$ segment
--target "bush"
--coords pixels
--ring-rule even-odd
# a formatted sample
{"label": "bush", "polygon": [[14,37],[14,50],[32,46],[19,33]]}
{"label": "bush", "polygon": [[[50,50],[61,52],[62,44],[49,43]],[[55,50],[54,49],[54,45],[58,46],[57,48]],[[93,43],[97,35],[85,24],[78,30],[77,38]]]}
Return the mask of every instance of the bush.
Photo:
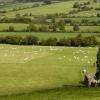
{"label": "bush", "polygon": [[44,4],[46,4],[47,5],[53,3],[49,0],[44,0]]}
{"label": "bush", "polygon": [[71,46],[71,39],[68,39],[64,38],[59,40],[57,45],[60,46]]}
{"label": "bush", "polygon": [[79,25],[74,25],[73,27],[73,31],[79,31]]}
{"label": "bush", "polygon": [[23,37],[17,36],[7,36],[3,38],[3,43],[8,44],[14,44],[19,45],[22,38]]}
{"label": "bush", "polygon": [[74,46],[83,46],[84,39],[80,33],[79,35],[74,38],[71,38],[71,45]]}
{"label": "bush", "polygon": [[9,26],[8,32],[9,31],[10,32],[14,32],[15,30],[13,26]]}
{"label": "bush", "polygon": [[50,38],[45,41],[45,45],[50,46],[56,46],[57,44],[57,38]]}
{"label": "bush", "polygon": [[44,25],[42,26],[40,26],[38,31],[41,32],[49,32],[50,31],[48,27]]}
{"label": "bush", "polygon": [[75,2],[73,6],[73,8],[79,8],[80,6],[81,5],[77,2]]}
{"label": "bush", "polygon": [[85,46],[94,46],[98,44],[98,43],[95,37],[94,36],[91,36],[87,37],[84,39],[85,43],[84,42]]}
{"label": "bush", "polygon": [[39,40],[37,37],[29,35],[24,37],[18,36],[10,36],[0,37],[0,43],[3,44],[1,43],[8,44],[23,45],[38,45],[53,46],[77,46],[75,47],[82,46],[80,47],[87,46],[96,46],[96,45],[100,44],[100,42],[98,43],[95,37],[94,36],[84,37],[80,34],[78,36],[71,38],[66,38],[68,39],[64,38],[58,40],[57,38],[50,38],[46,40]]}
{"label": "bush", "polygon": [[26,30],[27,31],[29,32],[38,31],[38,28],[33,24],[29,24],[29,25]]}
{"label": "bush", "polygon": [[22,39],[21,40],[20,44],[23,45],[34,45],[32,44],[37,45],[38,43],[38,38],[34,36],[30,36],[32,35],[28,36],[27,36]]}

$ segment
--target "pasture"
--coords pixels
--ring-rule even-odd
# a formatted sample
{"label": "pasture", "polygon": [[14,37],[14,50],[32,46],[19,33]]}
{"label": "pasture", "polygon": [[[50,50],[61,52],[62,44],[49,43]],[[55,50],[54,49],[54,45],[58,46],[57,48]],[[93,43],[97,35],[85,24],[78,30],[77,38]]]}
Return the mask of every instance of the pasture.
{"label": "pasture", "polygon": [[[46,95],[45,92],[43,92],[44,94],[39,93],[40,95],[39,99],[36,91],[42,91],[51,89],[55,89],[53,91],[53,93],[60,92],[60,90],[56,92],[56,88],[61,88],[64,86],[71,85],[76,86],[83,85],[79,83],[83,80],[81,79],[83,79],[81,71],[84,67],[89,71],[87,72],[95,72],[96,67],[92,64],[96,62],[96,55],[98,48],[96,47],[88,47],[84,48],[80,47],[76,48],[70,47],[53,47],[45,46],[47,47],[35,46],[21,46],[3,45],[1,43],[0,48],[0,96],[1,100],[4,98],[4,100],[6,100],[6,96],[2,97],[4,95],[11,95],[22,93],[29,93],[33,91],[34,91],[35,94],[31,96],[34,98],[34,95],[35,95],[36,100],[45,100],[43,99],[42,99],[41,95],[44,95],[44,98],[50,93],[51,96],[52,94],[52,92],[49,92],[48,91]],[[65,94],[70,92],[73,90],[69,90],[69,91],[65,88],[63,93]],[[56,94],[55,96],[60,96]],[[11,99],[9,100],[13,100],[15,99]],[[12,98],[14,96],[11,96],[11,97]],[[28,96],[28,94],[25,95]],[[78,90],[81,91],[83,90]],[[23,100],[25,99],[20,99]]]}
{"label": "pasture", "polygon": [[28,24],[18,23],[3,23],[1,24],[0,25],[0,31],[8,30],[10,26],[13,26],[14,28],[14,30],[19,31],[21,31],[27,29]]}
{"label": "pasture", "polygon": [[[28,29],[26,28],[30,25],[29,24],[21,23],[1,23],[0,26],[0,31],[4,31],[9,29],[9,26],[13,26],[15,31],[24,31],[26,29]],[[97,32],[95,31],[99,32],[100,30],[100,26],[79,26],[79,31],[77,32],[88,32],[86,33],[91,32],[92,33],[93,32]],[[73,26],[68,26],[70,25],[66,26],[68,25],[65,26],[66,32],[71,32],[69,31],[74,32],[73,30]],[[34,24],[38,27],[39,27],[42,25],[40,24]]]}
{"label": "pasture", "polygon": [[73,1],[69,1],[67,2],[57,3],[49,5],[39,6],[41,7],[31,8],[27,9],[18,11],[6,13],[6,16],[10,17],[14,17],[17,13],[22,14],[28,13],[28,12],[33,14],[34,15],[42,15],[49,14],[58,13],[62,13],[69,12],[71,10],[74,3]]}
{"label": "pasture", "polygon": [[13,9],[25,8],[32,7],[34,3],[12,3],[10,4],[9,2],[8,4],[0,5],[0,9],[1,7],[0,11],[4,11],[2,10],[9,11],[13,11]]}
{"label": "pasture", "polygon": [[[29,8],[22,10],[14,11],[5,13],[6,16],[11,17],[15,17],[16,14],[20,14],[23,15],[21,14],[32,13],[34,15],[41,15],[52,14],[59,13],[63,13],[67,14],[74,9],[73,6],[73,5],[76,1],[72,1],[74,0],[70,1],[56,3],[49,5],[44,5],[37,7],[33,8],[35,7],[31,8]],[[77,0],[78,3],[79,1],[80,3],[88,1],[92,3],[89,5],[89,7],[93,7],[93,10],[89,11],[84,11],[70,15],[71,16],[75,15],[76,16],[84,16],[88,17],[92,16],[96,16],[97,12],[98,11],[94,10],[95,8],[100,6],[100,3],[94,4],[96,3],[94,3],[90,0],[81,0],[83,1]],[[28,4],[30,3],[26,4],[21,4],[24,5],[26,7],[28,7],[32,5],[33,4]],[[16,5],[14,6],[16,7],[20,7],[20,5],[18,4]],[[7,7],[5,7],[6,9],[7,9]],[[13,5],[12,7],[14,8]],[[8,6],[8,10],[9,8]]]}
{"label": "pasture", "polygon": [[[13,26],[15,31],[22,31],[28,28],[26,27],[30,25],[29,24],[19,23],[3,23],[1,24],[0,25],[0,31],[8,30],[9,28],[9,26]],[[93,32],[98,31],[99,33],[100,30],[100,26],[79,26],[79,31],[77,32]],[[66,26],[66,28],[65,28],[68,33],[70,31],[75,32],[73,30],[73,26]],[[37,24],[36,24],[37,27],[42,26]]]}
{"label": "pasture", "polygon": [[28,35],[32,35],[37,37],[41,40],[44,40],[50,38],[58,38],[56,39],[67,38],[75,37],[79,34],[83,34],[81,35],[85,37],[90,36],[95,36],[99,42],[100,40],[100,35],[97,33],[69,33],[65,32],[67,33],[63,33],[49,32],[0,32],[0,37],[1,37],[5,36],[3,37],[8,36],[18,36],[16,35],[20,36],[24,36],[23,37]]}
{"label": "pasture", "polygon": [[[82,69],[86,68],[88,73],[96,72],[96,64],[95,66],[97,51],[98,51],[98,47],[67,47],[61,46],[63,47],[57,46],[37,46],[33,45],[29,46],[17,45],[12,45],[0,44],[0,100],[99,100],[100,98],[100,88],[90,88],[86,87],[82,84],[83,78]],[[23,32],[27,27],[30,23],[27,24],[18,22],[19,23],[15,23],[11,22],[7,23],[4,21],[6,23],[0,23],[0,37],[11,36],[21,36],[23,37],[27,35],[32,35],[37,37],[41,40],[44,40],[50,38],[58,38],[56,39],[67,38],[75,37],[79,34],[82,34],[83,37],[92,36],[96,37],[97,41],[99,41],[100,43],[100,34],[94,32],[98,32],[100,31],[100,27],[96,24],[92,24],[91,26],[83,26],[79,25],[79,31],[73,31],[73,26],[69,25],[80,24],[85,20],[88,20],[89,22],[81,25],[88,25],[89,23],[90,22],[94,21],[99,23],[100,19],[96,14],[100,12],[99,10],[95,10],[95,8],[100,8],[100,3],[95,3],[94,4],[92,0],[67,0],[69,1],[61,1],[54,3],[46,5],[46,3],[44,6],[43,2],[25,3],[26,2],[18,3],[19,2],[13,3],[5,3],[4,5],[0,4],[0,20],[2,20],[2,18],[14,18],[19,16],[19,18],[22,17],[33,19],[40,17],[41,20],[41,15],[54,14],[58,13],[66,16],[58,16],[57,19],[55,15],[53,18],[54,18],[56,22],[61,20],[68,19],[72,19],[70,20],[74,23],[66,23],[65,28],[66,28],[66,32]],[[70,11],[76,10],[76,8],[73,8],[74,3],[77,2],[81,3],[83,2],[87,2],[89,1],[91,5],[87,5],[88,7],[92,7],[93,9],[85,11],[80,11],[76,13],[72,14],[69,14]],[[9,26],[13,26],[15,32],[6,32],[9,28]],[[45,25],[40,23],[36,24],[35,24],[34,21],[32,23],[38,27],[43,25]],[[46,27],[49,24],[45,24]],[[50,19],[47,18],[48,22]],[[6,12],[1,12],[4,11]]]}

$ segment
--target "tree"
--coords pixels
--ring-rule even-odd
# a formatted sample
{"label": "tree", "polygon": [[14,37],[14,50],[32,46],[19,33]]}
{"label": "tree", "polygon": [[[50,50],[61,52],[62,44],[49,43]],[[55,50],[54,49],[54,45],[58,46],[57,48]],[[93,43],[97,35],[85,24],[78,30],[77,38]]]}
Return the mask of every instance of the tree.
{"label": "tree", "polygon": [[39,31],[42,32],[49,32],[49,28],[47,26],[43,25],[39,27]]}
{"label": "tree", "polygon": [[15,31],[14,27],[13,26],[9,26],[9,27],[8,31],[11,32]]}
{"label": "tree", "polygon": [[20,40],[23,39],[19,36],[7,36],[3,38],[3,43],[10,44],[14,44],[19,45],[20,44]]}
{"label": "tree", "polygon": [[60,46],[71,46],[71,39],[69,39],[63,38],[59,40],[57,45]]}
{"label": "tree", "polygon": [[65,28],[66,23],[62,20],[58,22],[59,31],[64,32],[66,31]]}
{"label": "tree", "polygon": [[84,39],[82,35],[80,33],[79,35],[75,36],[77,37],[71,38],[71,45],[73,46],[77,46],[75,47],[79,46],[82,46],[83,44],[83,40],[84,42],[83,38]]}
{"label": "tree", "polygon": [[98,79],[100,79],[100,46],[97,54],[97,59],[96,64],[97,68],[96,77]]}
{"label": "tree", "polygon": [[28,26],[26,31],[30,32],[34,31],[38,31],[38,30],[37,26],[33,24],[29,24],[29,26]]}
{"label": "tree", "polygon": [[80,6],[81,5],[77,2],[75,2],[73,6],[73,8],[79,8]]}
{"label": "tree", "polygon": [[97,17],[100,17],[100,13],[99,14],[98,12]]}
{"label": "tree", "polygon": [[21,40],[21,44],[24,45],[34,45],[32,44],[37,45],[38,43],[38,38],[34,36],[30,35],[25,37]]}
{"label": "tree", "polygon": [[45,0],[44,3],[45,4],[47,5],[53,3],[49,0]]}
{"label": "tree", "polygon": [[74,25],[73,28],[74,31],[79,31],[79,25]]}
{"label": "tree", "polygon": [[99,0],[94,0],[94,3],[97,3],[98,1]]}
{"label": "tree", "polygon": [[45,41],[45,45],[46,45],[49,46],[47,45],[52,46],[56,46],[57,44],[57,38],[50,38]]}
{"label": "tree", "polygon": [[20,18],[22,16],[20,14],[16,14],[16,18]]}
{"label": "tree", "polygon": [[85,45],[90,46],[94,46],[98,44],[97,40],[96,40],[95,36],[89,36],[84,39],[85,41]]}

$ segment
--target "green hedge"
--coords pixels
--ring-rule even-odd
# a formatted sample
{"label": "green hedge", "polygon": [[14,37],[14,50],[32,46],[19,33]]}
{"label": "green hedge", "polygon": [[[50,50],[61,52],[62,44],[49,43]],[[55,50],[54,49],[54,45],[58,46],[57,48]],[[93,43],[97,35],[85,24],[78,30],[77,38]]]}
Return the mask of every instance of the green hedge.
{"label": "green hedge", "polygon": [[49,46],[77,46],[75,47],[82,46],[95,46],[99,44],[100,44],[96,39],[94,36],[84,37],[80,34],[75,37],[73,38],[64,38],[60,39],[54,38],[49,38],[45,40],[39,40],[39,38],[35,36],[31,35],[25,36],[26,37],[18,36],[10,36],[0,37],[0,43],[3,44],[7,44],[22,45],[34,45]]}

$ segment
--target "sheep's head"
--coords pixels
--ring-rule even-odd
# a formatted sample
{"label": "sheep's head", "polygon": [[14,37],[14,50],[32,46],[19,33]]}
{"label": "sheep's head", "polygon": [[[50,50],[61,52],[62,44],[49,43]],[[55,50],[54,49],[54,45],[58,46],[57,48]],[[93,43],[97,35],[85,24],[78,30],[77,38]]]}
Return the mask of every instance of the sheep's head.
{"label": "sheep's head", "polygon": [[87,71],[85,70],[87,69],[83,69],[82,72],[84,74],[86,74]]}

